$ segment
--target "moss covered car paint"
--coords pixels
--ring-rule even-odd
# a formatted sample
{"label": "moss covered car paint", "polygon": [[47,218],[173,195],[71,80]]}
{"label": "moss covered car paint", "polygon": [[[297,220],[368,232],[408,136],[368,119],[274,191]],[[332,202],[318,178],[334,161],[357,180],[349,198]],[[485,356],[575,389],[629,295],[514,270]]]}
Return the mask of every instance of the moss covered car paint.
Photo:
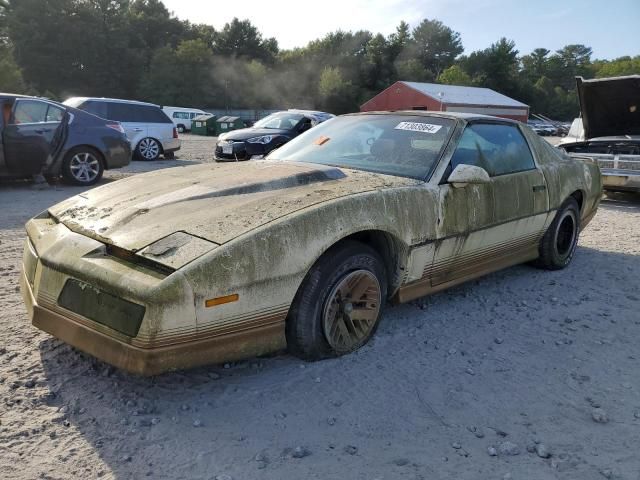
{"label": "moss covered car paint", "polygon": [[[28,222],[23,262],[22,291],[33,325],[119,368],[145,375],[274,352],[288,346],[285,331],[289,310],[310,269],[333,247],[351,239],[371,246],[384,260],[389,299],[404,302],[514,264],[537,259],[541,240],[563,202],[574,197],[579,204],[582,229],[595,214],[602,191],[598,166],[565,156],[523,125],[492,117],[403,111],[404,116],[421,120],[431,117],[451,119],[455,126],[427,179],[418,179],[311,163],[268,160],[238,164],[210,164],[176,168],[133,176],[68,199]],[[489,183],[458,186],[447,183],[450,162],[464,128],[478,121],[518,126],[533,153],[536,167],[531,171],[493,177]],[[316,138],[311,131],[295,140],[312,142]]]}

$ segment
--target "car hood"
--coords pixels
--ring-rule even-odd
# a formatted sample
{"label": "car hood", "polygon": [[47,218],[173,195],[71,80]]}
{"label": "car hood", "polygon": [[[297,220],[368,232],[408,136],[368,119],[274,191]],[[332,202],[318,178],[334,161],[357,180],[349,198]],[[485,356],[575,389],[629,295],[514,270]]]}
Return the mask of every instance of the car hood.
{"label": "car hood", "polygon": [[259,136],[268,135],[283,135],[292,136],[292,131],[284,129],[260,128],[246,128],[232,131],[220,136],[220,140],[244,140],[255,137]]}
{"label": "car hood", "polygon": [[184,245],[191,237],[196,239],[190,247],[193,251],[183,259],[183,264],[203,253],[265,224],[305,208],[344,196],[378,189],[415,185],[421,182],[412,179],[313,164],[276,161],[254,162],[177,167],[133,176],[89,191],[71,198],[49,209],[50,214],[72,231],[130,251],[140,251],[160,240],[167,244],[167,250]]}
{"label": "car hood", "polygon": [[627,135],[640,135],[640,74],[632,76],[618,77],[590,80],[585,80],[581,77],[577,77],[577,88],[584,128],[584,134],[586,139],[601,137]]}

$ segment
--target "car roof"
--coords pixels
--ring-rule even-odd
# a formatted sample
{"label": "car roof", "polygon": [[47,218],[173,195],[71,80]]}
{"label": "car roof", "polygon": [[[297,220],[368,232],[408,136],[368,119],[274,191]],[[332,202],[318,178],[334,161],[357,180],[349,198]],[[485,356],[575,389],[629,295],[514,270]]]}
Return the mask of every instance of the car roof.
{"label": "car roof", "polygon": [[516,124],[521,123],[515,120],[488,115],[472,113],[458,112],[446,112],[419,110],[399,110],[395,111],[382,111],[360,112],[349,114],[354,116],[371,114],[380,115],[393,115],[402,114],[414,116],[447,118],[455,120],[464,120],[468,122],[478,120],[488,120],[506,123],[509,124]]}
{"label": "car roof", "polygon": [[8,98],[12,99],[25,98],[40,100],[49,102],[58,103],[59,105],[59,102],[49,99],[49,98],[27,95],[8,93],[0,92],[0,98],[6,99]]}
{"label": "car roof", "polygon": [[99,101],[115,103],[123,103],[140,105],[157,107],[160,108],[160,106],[152,103],[133,100],[122,99],[103,97],[71,97],[65,100],[65,102],[72,99],[86,101]]}
{"label": "car roof", "polygon": [[188,107],[184,107],[166,106],[166,105],[161,107],[162,109],[179,110],[186,111],[203,112],[203,110],[196,108]]}
{"label": "car roof", "polygon": [[[0,98],[19,98],[24,97],[22,98],[27,98],[30,96],[25,95],[9,93],[0,92]],[[36,97],[32,97],[30,98],[34,98]]]}

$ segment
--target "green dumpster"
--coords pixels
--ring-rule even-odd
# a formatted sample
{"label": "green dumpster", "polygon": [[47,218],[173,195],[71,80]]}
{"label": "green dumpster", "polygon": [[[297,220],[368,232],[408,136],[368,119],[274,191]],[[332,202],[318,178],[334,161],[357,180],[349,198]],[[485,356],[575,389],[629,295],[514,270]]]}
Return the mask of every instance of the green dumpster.
{"label": "green dumpster", "polygon": [[233,116],[223,116],[215,120],[217,133],[219,135],[226,132],[242,128],[245,128],[244,122],[239,117]]}
{"label": "green dumpster", "polygon": [[216,121],[216,116],[212,114],[203,114],[195,117],[192,121],[192,126],[191,133],[196,135],[209,136],[217,136]]}

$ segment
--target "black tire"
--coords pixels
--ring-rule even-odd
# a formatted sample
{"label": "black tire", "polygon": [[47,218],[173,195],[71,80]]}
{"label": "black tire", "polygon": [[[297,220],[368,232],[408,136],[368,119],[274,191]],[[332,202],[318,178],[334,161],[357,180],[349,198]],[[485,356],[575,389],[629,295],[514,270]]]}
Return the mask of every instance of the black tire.
{"label": "black tire", "polygon": [[[289,351],[298,357],[308,360],[315,360],[347,354],[359,348],[369,340],[377,328],[387,297],[387,283],[384,263],[378,254],[367,245],[354,241],[346,241],[329,250],[316,262],[307,275],[296,295],[288,316],[286,326],[286,334]],[[372,286],[362,293],[356,301],[346,301],[351,306],[348,315],[338,305],[345,302],[332,302],[342,290],[336,290],[341,285],[346,285],[351,279],[355,278],[354,290],[359,289],[360,281],[355,276],[359,275]],[[335,318],[341,317],[339,323],[351,333],[355,343],[348,345],[339,345],[331,341],[328,335],[325,319],[330,311],[336,312]],[[367,313],[371,318],[364,327],[362,320],[350,318],[354,311]],[[366,292],[375,292],[370,295]]]}
{"label": "black tire", "polygon": [[160,143],[156,139],[149,137],[145,137],[140,141],[136,147],[136,156],[142,160],[153,161],[157,160],[162,152],[162,147]]}
{"label": "black tire", "polygon": [[569,198],[562,205],[541,241],[539,249],[540,256],[533,264],[538,267],[549,270],[557,270],[562,269],[569,265],[574,255],[577,246],[580,229],[580,210],[577,201],[573,198]]}
{"label": "black tire", "polygon": [[182,133],[186,132],[186,129],[184,125],[181,124],[177,126],[177,131],[180,133]]}
{"label": "black tire", "polygon": [[84,186],[90,186],[95,184],[102,178],[104,171],[104,161],[102,155],[96,150],[90,147],[84,146],[72,149],[67,153],[63,161],[61,171],[64,180],[70,184]]}

